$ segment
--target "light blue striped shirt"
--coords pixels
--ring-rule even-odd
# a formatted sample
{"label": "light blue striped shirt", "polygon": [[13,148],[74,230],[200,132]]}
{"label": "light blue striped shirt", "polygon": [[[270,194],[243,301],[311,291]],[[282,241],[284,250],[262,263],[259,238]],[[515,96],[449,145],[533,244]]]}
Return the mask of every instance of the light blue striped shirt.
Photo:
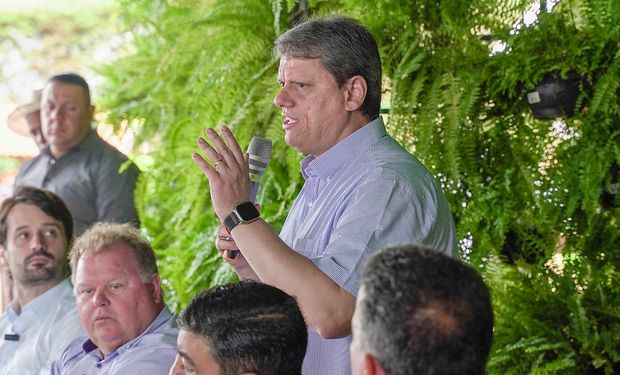
{"label": "light blue striped shirt", "polygon": [[104,357],[94,343],[86,336],[78,337],[66,347],[59,359],[52,364],[51,375],[113,375],[134,374],[167,375],[176,357],[176,340],[178,332],[175,318],[166,306],[143,333],[118,348]]}
{"label": "light blue striped shirt", "polygon": [[[344,289],[356,297],[364,264],[376,251],[389,246],[415,243],[425,245],[451,255],[455,255],[456,245],[454,222],[443,193],[431,174],[419,161],[387,134],[381,118],[377,118],[349,136],[318,157],[308,156],[302,162],[302,173],[306,181],[291,209],[280,234],[283,241],[296,251],[312,260],[319,268]],[[350,373],[349,352],[350,337],[326,341],[310,328],[308,346],[303,369],[303,375],[337,375]]]}

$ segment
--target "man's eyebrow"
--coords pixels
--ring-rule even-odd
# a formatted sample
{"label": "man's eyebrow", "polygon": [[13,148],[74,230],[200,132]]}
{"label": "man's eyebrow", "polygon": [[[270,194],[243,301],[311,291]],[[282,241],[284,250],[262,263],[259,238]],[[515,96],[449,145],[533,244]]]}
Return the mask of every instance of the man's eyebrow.
{"label": "man's eyebrow", "polygon": [[180,356],[186,360],[192,365],[195,365],[194,361],[192,359],[188,354],[177,348],[177,351]]}
{"label": "man's eyebrow", "polygon": [[[62,229],[62,225],[61,223],[53,222],[45,222],[41,224],[41,225],[45,227],[49,227],[50,226],[55,227],[59,229]],[[15,228],[15,231],[27,228],[31,226],[30,224],[24,224],[26,225],[21,225]]]}
{"label": "man's eyebrow", "polygon": [[51,226],[56,227],[60,229],[62,229],[62,224],[58,222],[46,222],[41,224],[43,225],[41,226]]}

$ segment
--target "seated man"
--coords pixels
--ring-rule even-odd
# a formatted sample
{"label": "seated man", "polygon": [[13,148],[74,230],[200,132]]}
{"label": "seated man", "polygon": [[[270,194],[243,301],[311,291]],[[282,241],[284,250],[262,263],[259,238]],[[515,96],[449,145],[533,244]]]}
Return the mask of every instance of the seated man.
{"label": "seated man", "polygon": [[12,196],[3,201],[0,207],[0,247],[6,260],[12,279],[14,290],[13,298],[5,313],[0,316],[0,374],[31,374],[48,371],[52,358],[59,356],[65,346],[72,340],[84,332],[78,320],[71,284],[68,279],[67,252],[73,236],[73,221],[68,209],[61,199],[51,192],[31,187],[17,187]]}
{"label": "seated man", "polygon": [[353,320],[353,341],[351,345],[351,361],[354,375],[363,374],[387,374],[392,375],[415,374],[484,374],[486,363],[492,343],[493,317],[489,292],[480,275],[473,269],[459,261],[427,248],[412,245],[385,249],[373,256],[366,266],[362,279]]}
{"label": "seated man", "polygon": [[175,345],[178,331],[172,314],[164,304],[153,250],[137,229],[128,224],[97,223],[77,239],[71,251],[70,262],[73,273],[74,291],[79,317],[89,336],[76,338],[52,365],[52,374],[146,374],[150,375],[167,374],[176,354]]}
{"label": "seated man", "polygon": [[277,288],[252,281],[243,281],[237,284],[223,285],[201,293],[192,299],[178,319],[180,330],[177,342],[178,354],[174,365],[170,372],[171,375],[197,374],[202,375],[235,375],[246,374],[269,375],[300,375],[307,344],[307,327],[295,299]]}

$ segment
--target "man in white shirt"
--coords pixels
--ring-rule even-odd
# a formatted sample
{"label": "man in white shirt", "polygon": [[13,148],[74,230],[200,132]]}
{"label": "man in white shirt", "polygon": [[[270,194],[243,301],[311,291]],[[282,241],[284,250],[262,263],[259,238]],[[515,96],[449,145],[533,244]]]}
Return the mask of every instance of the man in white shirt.
{"label": "man in white shirt", "polygon": [[7,260],[14,284],[14,292],[13,299],[4,314],[0,316],[0,375],[9,374],[13,375],[46,373],[51,363],[71,340],[84,333],[78,317],[72,287],[68,279],[67,253],[73,234],[73,221],[70,213],[63,201],[53,193],[35,187],[16,187],[13,195],[2,202],[0,209],[0,246]]}

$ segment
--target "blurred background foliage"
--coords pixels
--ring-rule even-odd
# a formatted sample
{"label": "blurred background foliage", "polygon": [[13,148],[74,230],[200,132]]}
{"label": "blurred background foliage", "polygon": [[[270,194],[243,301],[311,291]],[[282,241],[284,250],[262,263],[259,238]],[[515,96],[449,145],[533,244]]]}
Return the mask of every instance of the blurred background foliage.
{"label": "blurred background foliage", "polygon": [[119,30],[118,15],[122,13],[111,0],[82,0],[78,2],[67,0],[42,1],[32,0],[11,1],[0,0],[0,101],[10,101],[21,104],[31,99],[32,90],[41,87],[49,75],[64,71],[76,71],[88,78],[91,85],[96,90],[98,81],[89,68],[94,63],[106,63],[115,58],[116,51],[125,40],[125,34]]}
{"label": "blurred background foliage", "polygon": [[[298,168],[302,156],[284,145],[279,110],[271,103],[277,90],[277,62],[271,56],[272,41],[299,18],[336,12],[354,17],[369,27],[379,42],[384,66],[384,95],[388,130],[435,174],[447,195],[456,220],[462,258],[481,271],[492,290],[496,316],[495,343],[488,370],[495,374],[620,374],[620,250],[619,229],[620,101],[617,93],[620,82],[620,2],[613,0],[577,0],[551,1],[517,0],[374,1],[210,0],[195,1],[118,0],[125,28],[131,31],[131,45],[120,58],[101,67],[103,103],[111,123],[131,123],[147,156],[137,199],[144,230],[156,248],[170,306],[179,311],[198,290],[235,279],[231,269],[220,261],[213,244],[217,219],[211,208],[206,179],[190,159],[205,128],[228,123],[244,148],[254,134],[274,140],[274,156],[262,183],[259,198],[264,218],[278,230],[303,181]],[[551,72],[563,78],[577,74],[581,89],[574,116],[556,120],[535,120],[525,100],[526,94]]]}

